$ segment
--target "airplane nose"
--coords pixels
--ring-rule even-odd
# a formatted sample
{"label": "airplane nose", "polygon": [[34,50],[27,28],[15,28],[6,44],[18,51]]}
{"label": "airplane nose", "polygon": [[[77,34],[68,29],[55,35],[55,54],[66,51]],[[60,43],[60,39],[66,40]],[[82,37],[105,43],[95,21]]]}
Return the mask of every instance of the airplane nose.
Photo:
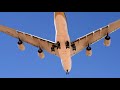
{"label": "airplane nose", "polygon": [[66,60],[61,60],[63,68],[66,73],[70,72],[72,65],[72,63],[70,59]]}

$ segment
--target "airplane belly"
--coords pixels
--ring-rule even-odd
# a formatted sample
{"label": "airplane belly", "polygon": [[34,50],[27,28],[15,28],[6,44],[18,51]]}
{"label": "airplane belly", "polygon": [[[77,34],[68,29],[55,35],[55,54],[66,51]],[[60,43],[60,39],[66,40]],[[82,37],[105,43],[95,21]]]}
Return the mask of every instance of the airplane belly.
{"label": "airplane belly", "polygon": [[[60,56],[62,65],[65,71],[67,70],[70,71],[71,69],[71,64],[72,66],[71,59],[70,49],[65,49],[67,48],[63,45],[61,45],[61,49],[58,49],[59,55]],[[61,42],[61,44],[62,44],[62,43]]]}
{"label": "airplane belly", "polygon": [[66,70],[70,71],[71,69],[72,62],[71,61],[71,54],[70,50],[72,49],[68,48],[66,49],[65,41],[69,41],[70,43],[70,39],[64,36],[62,36],[58,35],[57,37],[57,41],[61,42],[60,43],[61,48],[59,50],[58,48],[59,57],[60,55],[62,65],[65,71],[68,71]]}
{"label": "airplane belly", "polygon": [[54,17],[54,21],[56,33],[56,42],[59,42],[60,44],[60,48],[58,49],[59,57],[61,58],[61,62],[63,67],[65,71],[70,71],[71,69],[71,52],[70,51],[71,49],[70,48],[72,47],[66,48],[66,43],[67,41],[70,42],[70,38],[68,32],[67,23],[65,15],[63,12],[55,12]]}

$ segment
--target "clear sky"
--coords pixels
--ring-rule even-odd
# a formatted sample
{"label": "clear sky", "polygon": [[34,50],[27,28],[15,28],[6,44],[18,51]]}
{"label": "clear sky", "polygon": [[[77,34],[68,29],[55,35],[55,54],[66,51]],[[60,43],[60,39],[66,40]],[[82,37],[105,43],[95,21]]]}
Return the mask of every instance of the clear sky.
{"label": "clear sky", "polygon": [[[18,49],[17,44],[18,40],[17,39],[7,35],[8,34],[0,33],[0,77],[19,78],[103,78],[118,77],[120,78],[120,43],[119,41],[120,37],[120,30],[118,30],[110,35],[112,39],[112,42],[110,47],[105,47],[103,44],[104,39],[103,39],[96,43],[92,45],[93,54],[90,58],[85,55],[85,49],[73,57],[72,58],[72,67],[71,71],[69,75],[66,75],[65,72],[62,67],[61,63],[60,58],[48,53],[49,52],[44,52],[46,57],[42,60],[38,57],[37,52],[38,48],[35,47],[26,43],[25,42],[26,49],[23,53]],[[0,24],[3,25],[31,34],[53,41],[55,41],[55,34],[54,21],[53,16],[54,16],[53,12],[0,12]],[[68,29],[71,40],[72,41],[76,39],[97,29],[107,25],[108,24],[119,19],[120,19],[120,13],[118,12],[66,12],[66,16],[68,21]]]}

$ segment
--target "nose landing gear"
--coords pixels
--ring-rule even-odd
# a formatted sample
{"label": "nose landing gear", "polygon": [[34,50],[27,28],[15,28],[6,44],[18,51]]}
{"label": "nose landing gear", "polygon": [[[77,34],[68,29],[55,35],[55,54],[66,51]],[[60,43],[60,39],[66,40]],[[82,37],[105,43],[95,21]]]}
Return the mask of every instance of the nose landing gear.
{"label": "nose landing gear", "polygon": [[68,69],[67,71],[66,69],[66,75],[70,74],[69,73]]}

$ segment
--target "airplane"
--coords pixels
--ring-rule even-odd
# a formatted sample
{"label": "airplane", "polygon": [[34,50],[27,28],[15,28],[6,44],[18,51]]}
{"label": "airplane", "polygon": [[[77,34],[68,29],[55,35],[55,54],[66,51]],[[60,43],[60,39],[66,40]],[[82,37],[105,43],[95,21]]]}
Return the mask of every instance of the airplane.
{"label": "airplane", "polygon": [[59,57],[61,60],[62,67],[68,75],[71,70],[72,66],[72,62],[71,57],[72,57],[76,54],[83,50],[85,47],[86,51],[86,55],[89,56],[93,55],[92,54],[92,50],[91,45],[95,43],[103,38],[104,38],[104,45],[106,46],[110,46],[111,42],[111,39],[110,34],[115,31],[119,29],[120,27],[120,20],[118,20],[103,27],[77,39],[76,40],[71,42],[70,39],[68,31],[67,23],[67,19],[65,13],[66,12],[54,12],[54,24],[56,33],[55,42],[38,37],[30,34],[13,29],[3,25],[0,25],[0,32],[2,32],[11,36],[18,39],[17,45],[18,43],[18,48],[22,51],[26,50],[25,49],[24,42],[25,42],[34,46],[38,48],[38,55],[42,60],[45,56],[44,54],[44,50],[45,50],[50,53],[54,55]]}

